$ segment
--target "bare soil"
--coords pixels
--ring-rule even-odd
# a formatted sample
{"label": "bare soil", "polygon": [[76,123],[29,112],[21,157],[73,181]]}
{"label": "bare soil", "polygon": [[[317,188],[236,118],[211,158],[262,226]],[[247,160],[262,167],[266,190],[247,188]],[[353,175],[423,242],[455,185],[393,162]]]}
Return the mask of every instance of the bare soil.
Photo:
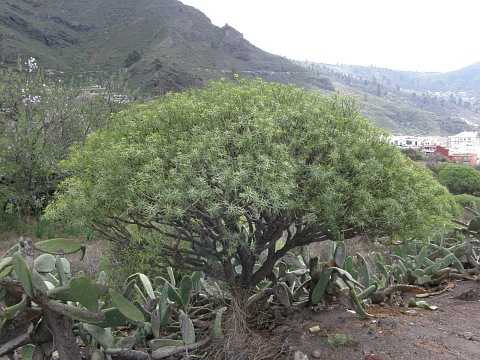
{"label": "bare soil", "polygon": [[[425,300],[430,305],[435,305],[439,308],[434,311],[404,307],[406,306],[370,305],[366,310],[374,317],[363,318],[340,305],[333,305],[317,313],[308,309],[298,315],[296,321],[276,328],[273,332],[284,339],[286,347],[290,347],[297,352],[297,359],[352,360],[362,360],[368,355],[376,355],[380,359],[386,360],[393,359],[452,360],[464,360],[480,359],[480,283],[476,281],[460,281],[452,283],[455,287],[439,295],[417,300]],[[416,294],[402,294],[405,304]],[[317,333],[308,330],[316,326],[321,329]],[[336,336],[338,344],[331,344]]]}

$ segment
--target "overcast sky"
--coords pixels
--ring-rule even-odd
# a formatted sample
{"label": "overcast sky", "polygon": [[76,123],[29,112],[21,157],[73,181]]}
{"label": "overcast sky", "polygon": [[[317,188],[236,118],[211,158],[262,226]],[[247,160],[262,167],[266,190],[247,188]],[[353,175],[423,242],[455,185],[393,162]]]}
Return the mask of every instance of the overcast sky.
{"label": "overcast sky", "polygon": [[384,67],[396,70],[419,71],[452,71],[480,61],[480,38],[478,0],[327,0],[180,0],[185,4],[190,5],[200,10],[210,18],[213,24],[221,27],[227,23],[243,34],[245,39],[263,50],[292,59],[334,64],[338,63],[343,64]]}

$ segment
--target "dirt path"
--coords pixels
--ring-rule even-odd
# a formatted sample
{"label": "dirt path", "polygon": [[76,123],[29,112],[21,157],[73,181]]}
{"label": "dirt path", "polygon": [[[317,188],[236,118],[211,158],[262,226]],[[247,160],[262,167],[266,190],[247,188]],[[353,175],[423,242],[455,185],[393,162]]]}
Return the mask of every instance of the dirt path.
{"label": "dirt path", "polygon": [[[438,310],[434,311],[395,306],[384,306],[372,305],[366,310],[375,317],[373,319],[364,319],[340,306],[325,309],[317,314],[309,310],[301,315],[303,321],[287,325],[276,331],[282,331],[288,343],[294,348],[299,350],[310,359],[339,360],[362,360],[367,355],[373,354],[384,360],[397,359],[448,360],[446,359],[467,360],[480,359],[480,283],[473,281],[455,282],[455,288],[441,295],[418,300],[426,300],[428,304],[438,306]],[[461,300],[458,296],[475,289],[471,300]],[[336,335],[339,342],[347,338],[344,345],[328,345]],[[320,331],[312,334],[308,329],[316,325],[320,326]],[[411,296],[404,293],[405,304]]]}

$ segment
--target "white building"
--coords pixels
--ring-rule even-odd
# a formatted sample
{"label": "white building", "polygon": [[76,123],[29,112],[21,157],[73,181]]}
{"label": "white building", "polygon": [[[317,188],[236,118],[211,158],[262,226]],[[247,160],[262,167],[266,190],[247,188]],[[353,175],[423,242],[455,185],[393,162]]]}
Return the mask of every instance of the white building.
{"label": "white building", "polygon": [[447,143],[447,147],[450,151],[457,152],[461,152],[465,153],[470,152],[478,153],[480,150],[479,146],[479,142],[477,138],[477,132],[461,132],[461,133],[448,137]]}
{"label": "white building", "polygon": [[421,148],[425,145],[424,144],[426,137],[406,136],[400,135],[402,136],[392,136],[390,139],[390,143],[396,145],[400,147],[413,148]]}

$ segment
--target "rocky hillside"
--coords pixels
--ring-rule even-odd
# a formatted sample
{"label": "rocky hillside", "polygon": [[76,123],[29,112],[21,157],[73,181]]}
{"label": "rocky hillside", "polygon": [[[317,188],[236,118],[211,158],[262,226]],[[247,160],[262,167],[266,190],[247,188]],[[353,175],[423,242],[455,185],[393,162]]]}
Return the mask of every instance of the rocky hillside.
{"label": "rocky hillside", "polygon": [[134,82],[145,91],[160,95],[168,91],[179,91],[186,88],[200,86],[207,79],[231,76],[236,73],[242,76],[261,77],[267,80],[289,82],[306,87],[332,89],[330,82],[325,78],[315,76],[304,68],[282,57],[270,54],[254,46],[244,38],[242,34],[228,25],[221,28],[216,26],[201,12],[176,0],[114,0],[12,0],[0,3],[0,56],[4,62],[14,63],[18,56],[35,56],[40,65],[58,72],[77,73],[89,71],[112,71],[127,66]]}
{"label": "rocky hillside", "polygon": [[327,93],[337,92],[357,98],[363,114],[371,118],[385,129],[396,133],[421,134],[451,134],[471,129],[472,124],[477,124],[480,92],[480,63],[458,71],[444,74],[394,71],[387,69],[346,65],[333,65],[296,62],[264,51],[254,46],[237,30],[227,25],[220,27],[214,26],[204,13],[177,0],[8,0],[0,2],[0,61],[8,65],[15,65],[18,58],[35,57],[39,65],[52,73],[72,77],[95,78],[96,73],[112,73],[127,67],[131,80],[131,85],[149,95],[162,95],[169,91],[178,91],[203,85],[205,81],[222,77],[230,78],[237,74],[243,77],[260,77],[268,81],[292,83],[310,90],[321,90]]}

